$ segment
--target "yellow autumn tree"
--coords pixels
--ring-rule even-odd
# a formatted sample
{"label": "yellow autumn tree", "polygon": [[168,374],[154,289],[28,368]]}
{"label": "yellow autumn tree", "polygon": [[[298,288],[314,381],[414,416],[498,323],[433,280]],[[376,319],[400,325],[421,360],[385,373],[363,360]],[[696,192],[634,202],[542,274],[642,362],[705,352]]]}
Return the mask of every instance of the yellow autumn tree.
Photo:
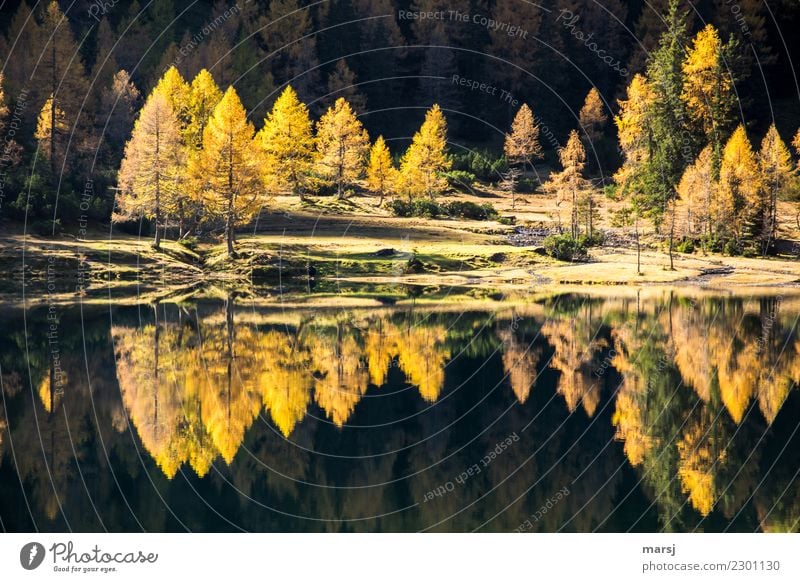
{"label": "yellow autumn tree", "polygon": [[523,104],[517,113],[511,127],[511,132],[505,135],[504,148],[505,154],[511,163],[520,164],[524,166],[531,165],[533,160],[542,158],[544,154],[539,140],[540,134],[540,129],[528,104]]}
{"label": "yellow autumn tree", "polygon": [[305,184],[313,167],[314,157],[314,141],[312,131],[312,124],[306,105],[300,101],[293,88],[289,85],[276,101],[271,112],[267,116],[263,127],[257,135],[257,142],[264,153],[262,178],[268,190],[275,191],[286,190],[303,198]]}
{"label": "yellow autumn tree", "polygon": [[394,188],[397,180],[397,171],[394,166],[392,158],[383,136],[379,136],[370,151],[368,167],[367,168],[367,185],[370,190],[379,194],[380,198],[379,205],[382,205],[384,198],[388,191]]}
{"label": "yellow autumn tree", "polygon": [[191,84],[188,99],[188,123],[185,134],[187,146],[200,150],[203,145],[203,132],[211,117],[215,108],[222,98],[222,93],[211,75],[206,69],[202,69],[193,80]]}
{"label": "yellow autumn tree", "polygon": [[781,138],[773,122],[762,142],[758,156],[758,160],[765,191],[765,222],[764,243],[762,247],[762,254],[766,253],[777,236],[778,220],[777,208],[779,199],[783,197],[791,183],[794,173],[794,165],[788,148]]}
{"label": "yellow autumn tree", "polygon": [[590,143],[597,142],[602,136],[603,130],[608,120],[602,99],[598,90],[594,86],[586,96],[584,103],[579,113],[579,122]]}
{"label": "yellow autumn tree", "polygon": [[38,118],[35,134],[39,147],[45,158],[57,167],[57,161],[64,160],[66,138],[69,128],[64,111],[54,101],[51,95],[46,101],[41,110]]}
{"label": "yellow autumn tree", "polygon": [[183,77],[175,66],[171,66],[159,80],[153,90],[153,93],[159,93],[165,97],[175,112],[182,132],[185,131],[190,121],[190,113],[191,87]]}
{"label": "yellow autumn tree", "polygon": [[447,188],[447,180],[441,175],[452,167],[452,161],[446,152],[447,142],[447,128],[445,118],[439,106],[435,104],[427,113],[424,121],[419,131],[414,135],[412,142],[401,161],[401,172],[403,188],[411,199],[415,196],[427,195],[432,199]]}
{"label": "yellow autumn tree", "polygon": [[572,130],[566,146],[560,150],[559,157],[563,168],[561,172],[553,174],[545,185],[545,189],[556,194],[558,206],[565,205],[569,207],[570,215],[570,231],[573,239],[577,239],[579,232],[579,223],[580,207],[588,197],[588,205],[589,219],[586,227],[590,234],[592,229],[591,218],[594,211],[591,192],[591,184],[583,176],[586,159],[585,149],[576,130]]}
{"label": "yellow autumn tree", "polygon": [[316,165],[318,173],[323,177],[332,180],[336,185],[339,199],[345,198],[345,189],[362,175],[369,146],[368,134],[348,103],[344,98],[340,98],[327,111],[318,122],[316,139],[317,155]]}
{"label": "yellow autumn tree", "polygon": [[624,157],[623,164],[613,177],[623,190],[636,189],[636,178],[649,159],[650,153],[650,134],[648,130],[648,121],[651,108],[655,97],[652,88],[644,76],[636,74],[627,88],[626,99],[619,100],[619,113],[615,118],[620,148]]}
{"label": "yellow autumn tree", "polygon": [[141,216],[153,219],[155,226],[155,247],[159,249],[161,237],[160,225],[162,221],[164,205],[181,195],[183,189],[185,154],[178,121],[175,112],[166,97],[161,92],[153,92],[142,109],[134,127],[131,138],[126,145],[118,176],[117,211],[115,220],[126,220]]}
{"label": "yellow autumn tree", "polygon": [[766,206],[761,185],[760,174],[756,157],[744,127],[740,125],[731,136],[724,148],[720,169],[720,177],[717,187],[717,198],[719,206],[719,223],[729,230],[729,234],[740,248],[747,242],[751,243],[760,241],[764,231]]}
{"label": "yellow autumn tree", "polygon": [[[796,133],[794,137],[792,142],[792,146],[794,147],[796,153],[800,156],[800,128],[799,128]],[[800,158],[798,161],[798,167],[800,167]]]}
{"label": "yellow autumn tree", "polygon": [[512,209],[516,208],[516,200],[517,180],[526,167],[533,164],[533,160],[543,158],[543,151],[539,140],[540,128],[528,104],[523,104],[517,113],[511,127],[511,132],[505,135],[504,146],[504,152],[512,166],[506,178],[508,186],[512,196]]}
{"label": "yellow autumn tree", "polygon": [[246,112],[234,88],[229,87],[214,111],[203,133],[203,149],[197,160],[192,164],[192,172],[202,184],[202,194],[208,211],[224,220],[226,246],[229,256],[234,254],[235,229],[253,218],[262,205],[260,174],[261,152],[254,140],[254,127],[247,119]]}
{"label": "yellow autumn tree", "polygon": [[709,24],[696,35],[687,51],[683,66],[683,76],[684,82],[681,96],[687,108],[689,115],[706,141],[712,147],[712,157],[713,177],[717,177],[721,155],[723,136],[727,128],[735,102],[732,74],[726,61],[726,50],[715,27]]}
{"label": "yellow autumn tree", "polygon": [[685,201],[687,208],[687,221],[689,234],[711,235],[711,231],[715,223],[715,218],[714,182],[712,176],[712,151],[711,146],[707,146],[701,152],[693,164],[686,169],[678,186],[678,193],[681,199]]}

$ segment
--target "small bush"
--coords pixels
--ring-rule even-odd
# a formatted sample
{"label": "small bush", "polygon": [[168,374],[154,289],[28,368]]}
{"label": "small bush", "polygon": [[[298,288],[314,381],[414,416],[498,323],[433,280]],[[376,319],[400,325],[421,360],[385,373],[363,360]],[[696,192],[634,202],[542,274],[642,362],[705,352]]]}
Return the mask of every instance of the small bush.
{"label": "small bush", "polygon": [[585,238],[573,239],[570,235],[565,234],[561,235],[556,235],[548,236],[544,241],[544,248],[548,255],[558,260],[565,261],[571,261],[583,259],[587,257]]}
{"label": "small bush", "polygon": [[454,171],[464,171],[472,174],[479,180],[491,182],[496,182],[500,179],[502,174],[508,170],[508,164],[505,156],[497,157],[488,152],[465,152],[467,153],[456,154],[452,156]]}
{"label": "small bush", "polygon": [[447,180],[450,187],[457,190],[468,191],[471,189],[477,177],[471,172],[455,170],[442,174]]}
{"label": "small bush", "polygon": [[740,254],[740,250],[738,246],[734,240],[729,240],[724,244],[723,251],[724,255],[733,256]]}
{"label": "small bush", "polygon": [[510,226],[515,225],[516,223],[516,217],[514,216],[503,216],[498,219],[498,221],[501,225]]}
{"label": "small bush", "polygon": [[500,215],[491,204],[477,204],[465,201],[454,201],[442,204],[426,199],[418,199],[410,202],[398,199],[388,202],[389,209],[398,217],[416,217],[435,218],[444,216],[474,220],[496,220]]}
{"label": "small bush", "polygon": [[473,220],[491,220],[496,219],[499,215],[495,208],[490,204],[485,204],[479,205],[475,203],[466,201],[453,201],[444,205],[445,212],[451,217],[468,219]]}
{"label": "small bush", "polygon": [[193,236],[188,236],[179,240],[178,244],[190,250],[195,250],[197,246],[198,242],[197,238]]}
{"label": "small bush", "polygon": [[536,192],[539,187],[539,182],[537,179],[527,178],[521,178],[518,182],[516,187],[516,191],[521,192]]}
{"label": "small bush", "polygon": [[589,247],[602,246],[605,242],[606,236],[604,232],[597,230],[595,230],[591,236],[585,235],[579,236],[579,239],[585,247]]}
{"label": "small bush", "polygon": [[691,239],[684,239],[675,244],[675,250],[678,252],[688,254],[693,254],[695,251],[695,242]]}

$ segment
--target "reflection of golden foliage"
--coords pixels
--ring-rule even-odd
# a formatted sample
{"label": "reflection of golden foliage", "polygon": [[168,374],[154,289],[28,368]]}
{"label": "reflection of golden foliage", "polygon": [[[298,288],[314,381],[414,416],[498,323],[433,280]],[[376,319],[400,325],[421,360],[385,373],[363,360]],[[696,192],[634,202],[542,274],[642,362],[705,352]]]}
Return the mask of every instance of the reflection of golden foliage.
{"label": "reflection of golden foliage", "polygon": [[754,344],[749,343],[735,353],[733,347],[729,346],[717,368],[721,398],[734,421],[740,423],[751,400],[755,394],[763,362]]}
{"label": "reflection of golden foliage", "polygon": [[693,507],[705,517],[710,513],[718,497],[715,475],[726,458],[724,450],[717,453],[718,446],[717,439],[712,435],[713,427],[708,427],[710,416],[707,412],[701,415],[706,418],[706,422],[693,422],[684,434],[682,440],[677,443],[679,457],[678,474],[684,492],[689,494],[689,500]]}
{"label": "reflection of golden foliage", "polygon": [[450,351],[445,345],[446,331],[443,326],[412,325],[400,337],[398,347],[398,364],[407,377],[409,382],[417,386],[422,397],[428,402],[433,402],[438,399],[444,384],[446,362],[450,357]]}
{"label": "reflection of golden foliage", "polygon": [[686,309],[684,313],[670,321],[671,327],[671,345],[674,350],[674,362],[685,383],[693,388],[700,398],[705,402],[709,402],[711,395],[712,365],[710,354],[710,337],[704,331],[705,326],[702,318],[694,317],[690,310]]}
{"label": "reflection of golden foliage", "polygon": [[378,320],[372,323],[365,337],[365,350],[371,381],[375,385],[379,386],[385,383],[389,366],[396,356],[400,370],[407,376],[408,382],[417,386],[423,398],[429,402],[436,401],[444,387],[445,367],[451,353],[445,343],[447,334],[445,327],[440,325],[414,324],[399,326],[387,321]]}
{"label": "reflection of golden foliage", "polygon": [[213,442],[226,462],[231,463],[244,438],[244,435],[260,412],[262,400],[255,382],[256,359],[253,353],[256,329],[246,326],[237,330],[230,354],[226,352],[226,342],[231,341],[224,333],[206,333],[202,346],[202,351],[206,374],[200,390],[201,410],[201,418]]}
{"label": "reflection of golden foliage", "polygon": [[594,331],[588,317],[572,317],[559,320],[548,320],[540,330],[555,351],[549,365],[560,372],[558,391],[564,397],[570,412],[574,412],[581,403],[587,415],[592,418],[600,399],[600,384],[593,372],[599,368],[598,355],[606,344],[605,340],[593,337]]}
{"label": "reflection of golden foliage", "polygon": [[51,389],[51,374],[45,374],[43,377],[39,387],[38,392],[40,399],[46,412],[51,413],[57,409],[63,398],[63,389]]}
{"label": "reflection of golden foliage", "polygon": [[258,351],[263,359],[263,368],[258,383],[261,387],[264,406],[269,412],[273,421],[284,436],[288,437],[305,415],[311,398],[312,377],[305,352],[299,348],[297,340],[288,334],[270,330],[259,339]]}
{"label": "reflection of golden foliage", "polygon": [[10,373],[0,375],[0,385],[7,396],[13,396],[20,392],[22,385],[21,378],[18,372],[15,371]]}
{"label": "reflection of golden foliage", "polygon": [[497,335],[503,344],[503,353],[502,358],[504,371],[508,376],[511,387],[520,404],[524,404],[528,398],[537,378],[537,367],[541,354],[541,348],[519,342],[513,329],[504,329],[499,331]]}
{"label": "reflection of golden foliage", "polygon": [[796,339],[792,347],[786,347],[779,361],[770,366],[762,366],[761,376],[758,386],[758,397],[759,407],[767,422],[771,424],[774,420],[789,394],[793,386],[800,382],[800,339]]}
{"label": "reflection of golden foliage", "polygon": [[182,462],[179,453],[179,428],[182,418],[181,386],[173,374],[184,368],[177,368],[184,363],[171,360],[182,353],[174,348],[173,328],[163,329],[159,327],[157,335],[156,326],[148,325],[139,330],[112,327],[117,363],[117,376],[124,405],[142,443],[168,478],[174,477]]}
{"label": "reflection of golden foliage", "polygon": [[725,313],[706,313],[701,305],[691,308],[684,306],[678,316],[669,320],[675,352],[675,363],[684,381],[693,387],[703,401],[710,402],[712,382],[715,372],[718,381],[720,397],[731,417],[737,424],[741,422],[752,399],[757,396],[760,410],[768,422],[772,422],[786,397],[800,376],[800,346],[784,350],[785,334],[779,333],[778,306],[774,311],[762,313],[760,329],[741,324],[744,315],[741,307],[736,306]]}
{"label": "reflection of golden foliage", "polygon": [[612,423],[617,427],[615,438],[624,442],[624,451],[631,465],[636,466],[640,465],[653,446],[653,438],[646,434],[646,429],[643,416],[642,401],[646,397],[644,386],[632,373],[626,373],[622,385],[617,394],[615,411],[612,417]]}
{"label": "reflection of golden foliage", "polygon": [[398,350],[399,329],[384,320],[380,319],[370,325],[365,335],[365,351],[370,377],[370,382],[376,386],[381,387],[386,381],[389,367]]}
{"label": "reflection of golden foliage", "polygon": [[315,400],[335,425],[341,427],[347,421],[367,389],[369,377],[367,371],[362,363],[362,355],[360,347],[353,336],[344,332],[342,325],[337,325],[335,338],[321,334],[308,338],[312,366],[316,374]]}

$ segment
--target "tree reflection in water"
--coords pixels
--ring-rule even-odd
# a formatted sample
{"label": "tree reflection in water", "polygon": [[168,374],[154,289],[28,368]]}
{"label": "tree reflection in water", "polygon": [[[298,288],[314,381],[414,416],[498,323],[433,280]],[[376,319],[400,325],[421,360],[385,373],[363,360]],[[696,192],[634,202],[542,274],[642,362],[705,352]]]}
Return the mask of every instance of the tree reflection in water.
{"label": "tree reflection in water", "polygon": [[[544,302],[470,311],[438,307],[279,312],[226,302],[182,306],[166,304],[105,312],[65,308],[59,322],[64,387],[59,390],[41,309],[28,312],[28,337],[14,321],[22,313],[4,315],[0,423],[1,516],[7,530],[140,530],[382,530],[514,530],[562,487],[571,492],[532,524],[533,531],[720,530],[797,530],[800,516],[796,427],[800,421],[800,341],[795,328],[800,299],[687,297],[666,293],[642,298],[597,299],[565,295]],[[521,438],[492,458],[491,451],[512,433]],[[447,484],[447,492],[429,501],[427,493]],[[479,471],[456,480],[476,465]]]}

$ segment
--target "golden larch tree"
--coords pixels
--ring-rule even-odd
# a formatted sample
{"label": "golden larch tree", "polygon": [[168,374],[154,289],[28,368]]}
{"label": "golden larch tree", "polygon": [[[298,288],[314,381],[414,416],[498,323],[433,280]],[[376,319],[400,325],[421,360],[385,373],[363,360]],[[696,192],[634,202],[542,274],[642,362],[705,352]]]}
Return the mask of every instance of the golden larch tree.
{"label": "golden larch tree", "polygon": [[781,138],[773,122],[762,141],[758,157],[765,194],[766,207],[765,212],[765,239],[762,254],[766,253],[777,236],[778,220],[777,205],[791,183],[794,173],[794,166],[790,151]]}
{"label": "golden larch tree", "polygon": [[[796,153],[800,156],[800,128],[799,128],[796,133],[794,137],[792,142],[792,146],[794,147]],[[800,167],[800,160],[798,160],[798,164]]]}
{"label": "golden larch tree", "polygon": [[730,63],[726,63],[726,48],[723,44],[716,28],[711,23],[697,34],[687,52],[683,66],[684,82],[681,97],[685,104],[690,117],[706,142],[712,146],[712,161],[715,179],[718,174],[724,136],[727,131],[735,101]]}
{"label": "golden larch tree", "polygon": [[[579,232],[579,208],[588,195],[589,218],[591,224],[591,214],[594,209],[591,200],[591,185],[583,176],[586,159],[585,149],[576,130],[572,130],[566,146],[560,150],[559,155],[563,170],[551,176],[547,184],[545,184],[545,189],[554,193],[557,197],[559,206],[566,203],[570,208],[571,237],[577,239]],[[590,232],[593,227],[589,223],[588,228]]]}
{"label": "golden larch tree", "polygon": [[316,167],[319,175],[336,183],[338,196],[342,200],[345,196],[345,189],[363,174],[366,156],[369,146],[368,134],[348,103],[344,98],[339,98],[334,105],[322,116],[317,125],[316,145],[317,151]]}
{"label": "golden larch tree", "polygon": [[712,153],[711,146],[706,146],[701,152],[693,164],[686,169],[678,186],[678,193],[681,199],[687,204],[687,220],[689,234],[711,235],[713,226],[716,222],[715,203],[714,197],[715,191],[712,175]]}
{"label": "golden larch tree", "polygon": [[636,74],[627,88],[626,99],[619,100],[619,113],[615,118],[615,123],[617,127],[619,144],[624,158],[623,164],[613,177],[623,190],[632,188],[643,167],[647,164],[650,155],[651,137],[648,128],[648,121],[654,98],[654,94],[650,85],[644,75]]}
{"label": "golden larch tree", "polygon": [[40,150],[46,159],[51,162],[51,172],[58,172],[58,161],[64,159],[69,129],[65,113],[51,95],[45,102],[39,114],[35,135],[40,147]]}
{"label": "golden larch tree", "polygon": [[[57,1],[52,0],[41,13],[41,28],[37,40],[43,42],[42,46],[37,47],[36,90],[48,96],[43,105],[36,129],[36,136],[43,148],[42,153],[50,163],[51,180],[56,181],[62,167],[69,168],[74,160],[74,154],[80,151],[90,151],[90,131],[85,113],[81,113],[82,104],[88,90],[84,68],[69,21],[61,10]],[[45,113],[49,114],[50,120],[42,119]],[[73,152],[67,160],[68,148]]]}
{"label": "golden larch tree", "polygon": [[211,117],[215,108],[222,98],[222,92],[207,69],[202,69],[193,80],[190,86],[188,105],[188,123],[186,131],[186,141],[189,148],[201,149],[203,144],[203,132]]}
{"label": "golden larch tree", "polygon": [[504,151],[510,162],[516,164],[531,165],[534,159],[541,159],[543,155],[543,150],[539,140],[540,134],[540,129],[528,104],[523,104],[517,113],[511,127],[511,132],[505,136]]}
{"label": "golden larch tree", "polygon": [[517,113],[511,127],[511,132],[505,135],[504,146],[504,152],[513,167],[505,178],[512,197],[512,209],[516,208],[516,198],[517,180],[527,166],[533,166],[533,160],[543,158],[543,151],[539,140],[540,134],[540,128],[528,104],[523,104]]}
{"label": "golden larch tree", "polygon": [[583,131],[587,136],[589,143],[597,142],[602,136],[604,128],[608,120],[604,105],[598,90],[593,87],[586,96],[584,103],[579,113],[579,122]]}
{"label": "golden larch tree", "polygon": [[248,122],[246,111],[233,87],[229,87],[216,107],[204,130],[202,152],[192,165],[192,173],[202,176],[202,195],[208,212],[224,219],[226,247],[229,256],[234,255],[235,229],[250,220],[259,210],[262,204],[260,173],[262,153],[254,140],[255,130],[252,123]]}
{"label": "golden larch tree", "polygon": [[394,166],[391,154],[385,142],[383,136],[379,136],[370,151],[368,167],[367,168],[367,185],[370,190],[379,194],[380,198],[379,205],[383,204],[384,198],[388,191],[394,188],[397,180],[397,170]]}
{"label": "golden larch tree", "polygon": [[178,118],[180,130],[184,132],[190,121],[189,107],[190,103],[191,88],[175,66],[171,66],[164,74],[153,89],[153,93],[159,93],[166,97]]}
{"label": "golden larch tree", "polygon": [[265,155],[263,159],[263,179],[267,189],[273,191],[288,190],[293,194],[303,198],[304,186],[313,167],[314,157],[314,140],[312,132],[312,125],[307,106],[301,102],[293,88],[289,85],[276,101],[271,112],[267,116],[263,127],[257,135],[257,141]]}
{"label": "golden larch tree", "polygon": [[159,249],[161,237],[159,228],[164,206],[181,194],[184,175],[185,154],[177,117],[167,98],[162,93],[154,92],[145,103],[135,124],[131,138],[126,145],[118,177],[117,220],[126,220],[139,216],[153,219],[155,226],[155,247]]}
{"label": "golden larch tree", "polygon": [[452,166],[452,161],[446,152],[447,142],[447,127],[445,118],[439,106],[435,104],[426,114],[425,120],[420,129],[413,137],[412,142],[401,161],[401,172],[403,187],[410,199],[415,196],[427,195],[432,199],[446,189],[448,184],[442,173],[448,171]]}
{"label": "golden larch tree", "polygon": [[766,203],[764,199],[757,159],[746,133],[744,126],[740,125],[734,132],[725,146],[722,157],[716,197],[718,201],[720,214],[718,218],[720,225],[726,225],[731,230],[728,234],[734,238],[736,243],[741,246],[745,239],[761,239],[765,220]]}

